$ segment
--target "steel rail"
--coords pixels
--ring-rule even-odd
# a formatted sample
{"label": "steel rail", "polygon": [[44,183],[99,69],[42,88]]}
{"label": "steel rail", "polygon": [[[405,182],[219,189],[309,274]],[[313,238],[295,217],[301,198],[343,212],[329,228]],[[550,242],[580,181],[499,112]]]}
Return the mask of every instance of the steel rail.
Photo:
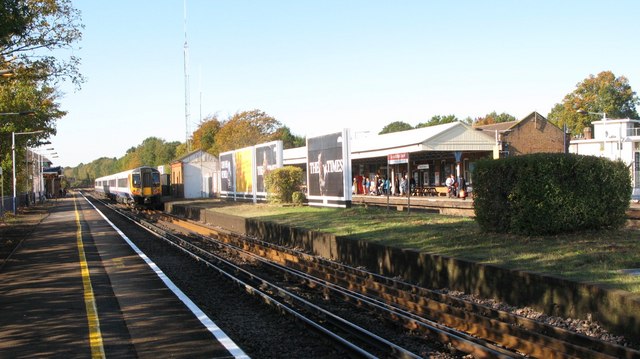
{"label": "steel rail", "polygon": [[[423,288],[355,268],[333,262],[257,239],[242,236],[244,241],[248,240],[256,244],[272,250],[286,252],[270,256],[285,266],[302,268],[307,274],[310,270],[300,263],[300,257],[310,262],[324,264],[324,268],[331,268],[332,273],[325,273],[326,269],[316,269],[319,273],[316,277],[328,277],[360,289],[369,296],[374,295],[384,299],[385,304],[414,309],[424,314],[437,314],[450,325],[459,329],[464,328],[469,332],[534,356],[563,358],[573,356],[584,358],[640,358],[640,352],[618,345],[601,341],[587,336],[541,323],[506,312],[471,303]],[[190,230],[195,226],[204,227],[206,232],[218,231],[222,240],[236,241],[227,237],[232,235],[241,236],[224,230],[215,230],[199,224],[190,224]],[[263,249],[254,249],[262,255],[269,251]],[[345,278],[345,272],[352,272],[349,278]],[[297,257],[291,260],[287,259],[288,255]],[[176,221],[189,222],[180,219]],[[484,314],[477,315],[468,312]]]}
{"label": "steel rail", "polygon": [[[265,302],[293,316],[340,343],[345,347],[361,356],[369,358],[377,358],[378,356],[368,352],[340,335],[328,329],[292,308],[272,297],[265,288],[269,289],[287,302],[292,301],[312,312],[316,311],[315,316],[325,320],[347,332],[351,336],[355,335],[362,341],[396,357],[403,358],[420,358],[420,356],[413,353],[341,318],[309,302],[298,296],[263,279],[258,276],[239,267],[232,263],[205,250],[146,221],[141,220],[107,204],[103,203],[109,208],[190,256],[206,265],[231,280],[250,294],[258,296]],[[232,274],[210,261],[212,258],[248,278],[244,280]],[[206,260],[202,255],[210,257]],[[196,251],[202,253],[197,255]],[[173,236],[173,240],[168,238]]]}

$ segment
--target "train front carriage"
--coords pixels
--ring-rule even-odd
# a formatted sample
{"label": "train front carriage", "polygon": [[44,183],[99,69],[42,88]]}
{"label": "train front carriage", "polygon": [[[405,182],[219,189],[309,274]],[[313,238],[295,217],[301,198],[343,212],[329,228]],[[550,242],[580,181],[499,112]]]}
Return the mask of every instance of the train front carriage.
{"label": "train front carriage", "polygon": [[161,192],[160,174],[157,169],[149,167],[141,167],[133,170],[130,174],[130,190],[133,200],[136,205],[153,205],[155,206],[160,204]]}

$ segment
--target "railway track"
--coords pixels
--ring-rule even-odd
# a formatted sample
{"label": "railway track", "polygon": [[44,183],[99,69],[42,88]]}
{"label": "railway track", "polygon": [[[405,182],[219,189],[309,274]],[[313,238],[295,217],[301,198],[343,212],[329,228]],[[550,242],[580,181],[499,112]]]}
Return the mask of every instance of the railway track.
{"label": "railway track", "polygon": [[[435,340],[477,358],[498,357],[579,358],[640,358],[640,352],[472,303],[434,291],[319,258],[297,251],[239,235],[220,229],[212,228],[157,212],[146,212],[143,217],[124,212],[131,219],[166,238],[170,242],[213,268],[265,302],[294,317],[339,342],[358,356],[371,357],[423,357],[433,344],[420,346]],[[331,313],[345,304],[351,305],[352,310],[380,318],[409,333],[408,344],[393,344],[401,335],[394,335],[395,340],[387,339],[368,328],[367,324],[357,325],[344,314],[350,310],[338,309],[338,314]]]}

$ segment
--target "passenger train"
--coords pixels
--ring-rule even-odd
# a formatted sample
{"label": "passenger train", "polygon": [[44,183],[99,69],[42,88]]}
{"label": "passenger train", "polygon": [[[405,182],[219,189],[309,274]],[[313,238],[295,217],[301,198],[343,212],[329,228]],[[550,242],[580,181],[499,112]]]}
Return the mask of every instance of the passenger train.
{"label": "passenger train", "polygon": [[151,206],[155,207],[161,205],[161,196],[162,192],[160,174],[157,169],[146,166],[133,169],[95,179],[95,191],[113,200],[135,206]]}

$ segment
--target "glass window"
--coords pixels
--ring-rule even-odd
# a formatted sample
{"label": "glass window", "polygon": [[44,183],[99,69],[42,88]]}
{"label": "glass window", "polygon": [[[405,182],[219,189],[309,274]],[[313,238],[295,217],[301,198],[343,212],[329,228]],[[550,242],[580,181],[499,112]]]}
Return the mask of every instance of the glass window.
{"label": "glass window", "polygon": [[140,175],[141,174],[132,174],[132,178],[133,186],[139,188],[141,186]]}

